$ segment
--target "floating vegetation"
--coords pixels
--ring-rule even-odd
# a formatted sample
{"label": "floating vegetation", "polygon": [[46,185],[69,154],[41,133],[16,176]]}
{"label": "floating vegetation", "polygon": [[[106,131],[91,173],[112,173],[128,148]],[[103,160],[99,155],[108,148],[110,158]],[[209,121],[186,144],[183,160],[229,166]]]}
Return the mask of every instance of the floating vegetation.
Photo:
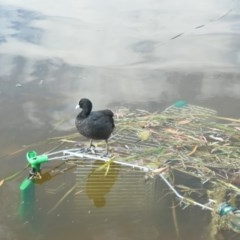
{"label": "floating vegetation", "polygon": [[[117,118],[116,122],[117,130],[112,139],[112,145],[120,150],[127,149],[124,154],[120,155],[121,161],[125,161],[140,165],[146,166],[153,169],[152,173],[168,169],[167,179],[178,192],[182,194],[178,196],[182,206],[196,205],[204,201],[214,205],[213,207],[211,227],[212,235],[216,234],[218,230],[226,228],[226,218],[219,216],[217,209],[221,203],[227,202],[237,209],[240,209],[240,203],[239,199],[240,193],[240,119],[236,119],[218,116],[216,111],[206,108],[189,105],[183,102],[179,102],[162,112],[151,113],[141,110],[130,111],[129,109],[119,109],[116,114]],[[240,228],[233,230],[239,232]]]}
{"label": "floating vegetation", "polygon": [[[156,168],[167,162],[170,164],[174,159],[174,165],[188,170],[193,172],[198,170],[198,176],[202,175],[203,181],[206,176],[208,180],[209,175],[215,176],[217,170],[224,168],[228,172],[240,166],[239,158],[240,154],[240,120],[236,119],[226,118],[217,116],[214,110],[188,105],[181,107],[172,106],[160,113],[149,113],[145,111],[139,110],[132,112],[126,109],[120,109],[117,113],[116,128],[117,130],[112,138],[112,145],[125,148],[131,152],[130,157],[130,161],[136,161],[146,166],[151,165],[151,167],[155,166]],[[125,156],[126,160],[129,161],[129,156]],[[123,142],[123,146],[118,144]],[[123,155],[120,160],[124,160]],[[221,177],[226,179],[226,176]]]}
{"label": "floating vegetation", "polygon": [[0,188],[2,186],[5,180],[3,178],[0,182]]}

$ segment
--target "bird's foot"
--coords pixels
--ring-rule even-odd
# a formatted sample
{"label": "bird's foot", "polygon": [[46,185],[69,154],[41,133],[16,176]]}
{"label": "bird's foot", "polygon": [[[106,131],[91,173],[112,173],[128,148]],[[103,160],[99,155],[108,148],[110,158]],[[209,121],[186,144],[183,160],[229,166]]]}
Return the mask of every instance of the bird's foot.
{"label": "bird's foot", "polygon": [[85,153],[89,153],[96,154],[95,147],[96,146],[92,145],[84,149],[84,151]]}
{"label": "bird's foot", "polygon": [[95,147],[92,143],[90,146],[86,147],[83,143],[79,142],[80,143],[76,143],[75,146],[80,148],[80,151],[83,153],[87,153],[85,154],[89,153],[96,154]]}
{"label": "bird's foot", "polygon": [[112,156],[112,154],[108,152],[103,152],[105,153],[101,154],[101,157],[104,158],[111,158]]}
{"label": "bird's foot", "polygon": [[88,148],[92,154],[96,154],[95,147],[91,146],[92,147]]}

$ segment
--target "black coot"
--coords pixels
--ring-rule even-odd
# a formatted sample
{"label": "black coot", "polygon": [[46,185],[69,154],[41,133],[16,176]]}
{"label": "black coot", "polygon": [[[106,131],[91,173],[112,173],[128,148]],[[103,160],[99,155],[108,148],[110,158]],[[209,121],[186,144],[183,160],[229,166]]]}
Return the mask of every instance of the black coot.
{"label": "black coot", "polygon": [[106,149],[108,154],[108,139],[110,136],[115,126],[114,123],[113,116],[113,112],[110,110],[91,111],[92,109],[92,104],[90,100],[85,98],[84,98],[79,101],[79,104],[75,107],[77,108],[81,108],[82,110],[78,115],[75,120],[75,124],[80,134],[90,139],[90,147],[94,145],[92,145],[92,140],[105,140],[106,142]]}

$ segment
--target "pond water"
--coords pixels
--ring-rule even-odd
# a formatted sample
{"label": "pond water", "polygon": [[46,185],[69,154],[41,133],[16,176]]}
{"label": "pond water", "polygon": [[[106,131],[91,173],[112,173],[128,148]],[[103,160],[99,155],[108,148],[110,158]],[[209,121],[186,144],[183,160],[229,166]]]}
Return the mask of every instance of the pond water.
{"label": "pond water", "polygon": [[[52,1],[20,0],[4,1],[0,0],[0,107],[1,115],[0,130],[1,134],[0,141],[1,159],[0,180],[24,168],[26,164],[24,147],[53,137],[66,135],[75,132],[74,119],[77,113],[74,109],[80,98],[87,97],[92,100],[95,109],[120,106],[145,109],[149,111],[161,111],[178,100],[184,100],[192,104],[215,109],[222,116],[240,118],[240,50],[239,32],[240,28],[240,3],[236,0],[205,0],[199,1],[181,0],[177,1],[169,0],[128,0],[104,1],[88,0],[78,1],[68,0]],[[89,176],[95,163],[70,170],[34,187],[35,194],[29,218],[25,219],[19,216],[20,195],[19,188],[22,181],[27,175],[27,170],[12,181],[6,181],[0,189],[0,238],[4,240],[37,239],[80,239],[84,240],[97,239],[125,239],[176,239],[171,213],[156,203],[156,199],[149,200],[147,191],[152,191],[156,183],[146,183],[142,172],[130,172],[125,169],[117,169],[106,192],[106,199],[102,207],[97,207],[87,193],[86,187]],[[181,233],[179,239],[208,239],[207,223],[210,216],[199,210],[192,212],[188,209],[181,217]],[[77,181],[80,181],[76,189],[56,206],[60,199],[70,191]],[[49,145],[35,146],[40,153],[49,150]],[[56,167],[52,163],[46,169]]]}

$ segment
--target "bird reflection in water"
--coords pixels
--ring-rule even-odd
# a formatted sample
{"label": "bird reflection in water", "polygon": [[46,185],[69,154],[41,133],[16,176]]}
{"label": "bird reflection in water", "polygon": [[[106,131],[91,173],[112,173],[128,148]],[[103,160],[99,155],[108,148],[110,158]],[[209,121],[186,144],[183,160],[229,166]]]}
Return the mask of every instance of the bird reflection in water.
{"label": "bird reflection in water", "polygon": [[95,161],[92,167],[92,169],[88,176],[87,182],[86,185],[86,192],[88,197],[93,200],[95,206],[99,208],[103,207],[107,204],[106,203],[105,195],[110,192],[112,188],[118,177],[120,169],[120,165],[113,162],[109,164],[111,165],[107,171],[107,166],[106,168],[102,168],[100,167],[104,164],[103,163],[102,161]]}

